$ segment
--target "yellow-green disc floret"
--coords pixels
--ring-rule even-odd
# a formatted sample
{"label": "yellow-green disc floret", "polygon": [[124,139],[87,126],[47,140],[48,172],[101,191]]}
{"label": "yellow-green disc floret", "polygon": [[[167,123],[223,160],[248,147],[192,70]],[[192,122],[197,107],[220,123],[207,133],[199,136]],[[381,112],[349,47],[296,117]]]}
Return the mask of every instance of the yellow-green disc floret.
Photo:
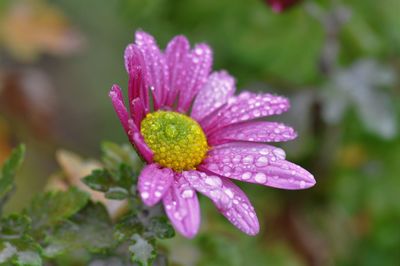
{"label": "yellow-green disc floret", "polygon": [[176,171],[190,170],[195,168],[204,159],[209,148],[207,142],[205,134],[199,124],[194,120],[186,115],[170,111],[156,111],[158,112],[149,113],[141,123],[141,132],[146,143],[154,154],[153,160],[164,167],[171,168]]}

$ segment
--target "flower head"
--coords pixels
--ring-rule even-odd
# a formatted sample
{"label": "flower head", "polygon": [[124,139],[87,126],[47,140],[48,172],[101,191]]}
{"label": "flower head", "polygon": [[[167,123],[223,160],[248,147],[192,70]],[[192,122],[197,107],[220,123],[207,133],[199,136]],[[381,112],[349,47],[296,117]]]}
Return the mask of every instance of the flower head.
{"label": "flower head", "polygon": [[265,93],[256,93],[244,92],[235,97],[235,79],[225,71],[211,72],[212,62],[212,52],[207,44],[198,44],[191,50],[188,40],[183,36],[177,36],[169,42],[165,52],[161,52],[152,36],[144,32],[138,31],[135,37],[135,43],[128,46],[125,52],[125,64],[129,77],[128,97],[129,103],[126,109],[121,90],[116,84],[111,88],[110,95],[114,108],[128,136],[130,141],[147,164],[139,175],[138,188],[143,202],[150,207],[161,201],[167,214],[177,231],[187,237],[193,237],[198,231],[200,223],[200,213],[197,192],[209,197],[214,203],[219,211],[234,225],[249,235],[258,234],[259,224],[255,211],[247,197],[231,180],[236,180],[285,189],[304,189],[314,185],[315,181],[312,175],[301,167],[285,160],[285,152],[281,149],[262,143],[286,141],[296,138],[296,133],[292,128],[280,123],[254,120],[269,116],[280,114],[289,109],[289,102],[286,98]]}

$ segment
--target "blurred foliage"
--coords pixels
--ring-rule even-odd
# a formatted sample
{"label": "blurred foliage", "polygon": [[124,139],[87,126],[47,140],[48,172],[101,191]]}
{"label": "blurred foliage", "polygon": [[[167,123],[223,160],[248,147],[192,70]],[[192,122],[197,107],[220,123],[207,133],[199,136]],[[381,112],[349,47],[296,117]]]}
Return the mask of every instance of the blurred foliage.
{"label": "blurred foliage", "polygon": [[[152,208],[145,207],[141,204],[134,185],[137,176],[131,167],[132,159],[124,164],[124,159],[133,157],[127,154],[127,149],[107,142],[104,146],[104,159],[109,169],[97,169],[89,176],[85,178],[86,182],[95,188],[102,187],[104,182],[108,184],[115,180],[123,178],[131,182],[118,182],[119,190],[127,191],[130,206],[122,216],[112,221],[104,205],[90,200],[90,194],[75,187],[71,187],[65,191],[51,191],[42,193],[36,196],[28,207],[24,209],[22,213],[3,216],[0,221],[0,263],[5,264],[32,266],[39,265],[65,265],[66,261],[74,261],[75,265],[86,265],[92,261],[99,263],[99,255],[104,262],[115,257],[121,265],[149,265],[160,255],[157,244],[157,239],[165,239],[173,237],[175,233],[168,220],[158,207]],[[2,203],[6,201],[14,186],[14,176],[22,161],[24,154],[24,146],[18,146],[1,168],[0,185],[0,199]],[[100,170],[108,174],[100,180],[92,177],[97,175]],[[123,199],[114,193],[111,199]],[[75,257],[69,254],[80,254]]]}
{"label": "blurred foliage", "polygon": [[[16,194],[11,200],[26,208],[23,214],[2,215],[0,235],[8,240],[1,244],[2,258],[22,264],[28,260],[28,265],[39,265],[42,259],[58,265],[124,265],[132,258],[142,261],[152,257],[156,264],[164,264],[168,253],[170,265],[399,265],[400,240],[398,229],[400,214],[400,142],[399,135],[400,93],[398,77],[400,73],[400,2],[396,0],[306,0],[280,14],[275,14],[263,0],[234,1],[222,0],[86,0],[2,0],[0,7],[0,160],[9,153],[16,140],[27,142],[31,153],[22,169]],[[292,109],[284,119],[299,132],[299,139],[284,145],[289,158],[311,171],[318,180],[314,189],[299,192],[274,190],[240,183],[255,205],[263,232],[254,238],[243,235],[227,223],[206,199],[200,197],[202,208],[202,225],[200,235],[192,241],[177,237],[167,241],[157,239],[171,238],[173,231],[158,210],[141,210],[135,194],[135,178],[141,166],[128,144],[123,147],[109,143],[104,145],[102,162],[84,159],[71,152],[57,151],[57,161],[62,167],[49,181],[49,187],[60,191],[40,195],[33,201],[43,205],[45,199],[70,203],[76,201],[80,209],[65,208],[61,214],[64,220],[51,222],[49,207],[47,222],[29,210],[28,198],[45,183],[42,177],[54,170],[53,152],[61,146],[86,154],[96,154],[98,142],[103,139],[126,140],[106,95],[112,83],[126,84],[127,77],[123,68],[123,50],[139,27],[155,36],[162,49],[173,35],[186,34],[192,43],[208,42],[214,50],[214,69],[226,69],[237,78],[239,89],[268,90],[291,97]],[[73,36],[67,43],[76,44],[85,39],[85,46],[79,46],[74,58],[62,45],[52,49],[49,44],[59,43]],[[29,16],[15,24],[15,6],[27,5]],[[13,193],[13,185],[5,178],[0,189]],[[48,228],[32,233],[39,220]],[[41,34],[21,34],[20,28]],[[92,203],[83,191],[90,194],[90,198],[101,203]],[[14,117],[20,118],[19,123],[29,126],[21,128]],[[38,145],[34,138],[40,139],[46,145]],[[14,32],[8,25],[18,25]],[[28,21],[28,25],[20,27],[22,21]],[[87,187],[79,180],[84,176]],[[10,41],[23,41],[10,46]],[[51,38],[43,43],[43,35]],[[12,210],[14,202],[5,206]],[[49,23],[49,17],[53,17],[55,23]],[[35,239],[45,233],[45,239]],[[32,15],[42,11],[43,16]],[[76,195],[73,200],[67,196]]]}

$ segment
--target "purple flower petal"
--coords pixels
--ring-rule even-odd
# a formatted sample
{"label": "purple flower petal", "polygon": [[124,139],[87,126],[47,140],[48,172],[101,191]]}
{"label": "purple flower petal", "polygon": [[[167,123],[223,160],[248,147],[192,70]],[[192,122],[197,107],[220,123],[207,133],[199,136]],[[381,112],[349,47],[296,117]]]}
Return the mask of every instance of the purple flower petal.
{"label": "purple flower petal", "polygon": [[199,122],[208,135],[214,130],[232,124],[268,116],[281,114],[289,109],[290,105],[288,99],[283,97],[269,94],[259,94],[247,92],[242,92],[239,96],[230,98],[227,105],[210,114],[209,119]]}
{"label": "purple flower petal", "polygon": [[144,203],[148,206],[152,206],[158,203],[163,196],[170,187],[173,181],[174,174],[171,169],[167,168],[160,169],[158,165],[154,164],[150,164],[143,168],[139,176],[138,183],[138,188],[141,197]]}
{"label": "purple flower petal", "polygon": [[163,198],[163,202],[165,211],[173,225],[176,230],[186,237],[191,238],[197,234],[200,224],[200,213],[199,204],[196,192],[190,185],[182,176],[180,173],[176,173],[174,182]]}
{"label": "purple flower petal", "polygon": [[221,71],[212,73],[203,87],[199,92],[194,102],[191,114],[193,118],[199,121],[218,108],[227,102],[228,99],[234,94],[235,90],[235,79],[231,76],[225,71]]}
{"label": "purple flower petal", "polygon": [[138,98],[142,100],[144,108],[147,114],[149,107],[148,82],[145,78],[146,77],[145,70],[145,65],[143,55],[139,48],[133,44],[129,44],[125,50],[124,59],[125,57],[125,66],[127,71],[129,75],[129,82],[128,93],[131,111],[132,114],[132,106],[131,104],[134,99]]}
{"label": "purple flower petal", "polygon": [[214,203],[220,212],[235,226],[247,234],[254,235],[259,232],[259,223],[256,214],[252,205],[245,194],[232,182],[225,178],[212,175],[208,175],[202,172],[196,171],[183,172],[183,175],[193,188],[210,198]]}
{"label": "purple flower petal", "polygon": [[316,183],[314,177],[307,171],[299,166],[285,160],[285,153],[282,149],[263,144],[243,143],[231,143],[217,146],[208,153],[207,157],[197,169],[242,181],[260,184],[273,187],[285,189],[304,189],[312,186]]}
{"label": "purple flower petal", "polygon": [[130,141],[134,146],[138,152],[139,155],[148,163],[152,163],[153,161],[153,153],[151,150],[144,141],[143,137],[132,119],[128,119],[128,129],[127,133]]}
{"label": "purple flower petal", "polygon": [[180,91],[182,91],[187,88],[185,88],[185,80],[187,73],[185,63],[188,60],[190,47],[189,41],[183,36],[177,36],[171,40],[168,45],[165,52],[166,64],[167,62],[169,73],[169,85],[170,91],[168,97],[167,95],[166,104],[168,106],[173,106],[174,103]]}
{"label": "purple flower petal", "polygon": [[113,85],[109,93],[109,98],[110,96],[115,111],[126,133],[128,134],[129,129],[128,124],[129,115],[125,105],[124,102],[122,93],[120,87],[117,85]]}
{"label": "purple flower petal", "polygon": [[183,89],[181,89],[179,97],[178,106],[179,111],[183,111],[184,112],[188,111],[193,99],[206,82],[212,67],[212,50],[208,45],[204,44],[197,44],[188,56],[184,66],[187,72],[185,78],[183,85]]}
{"label": "purple flower petal", "polygon": [[[137,31],[135,35],[135,42],[137,46],[141,51],[143,55],[146,68],[146,80],[148,80],[148,84],[152,89],[156,98],[155,103],[163,104],[165,98],[168,93],[169,88],[167,83],[168,77],[168,73],[164,55],[162,54],[155,41],[153,37],[147,33],[141,31]],[[160,106],[155,105],[154,108],[156,111]]]}
{"label": "purple flower petal", "polygon": [[240,141],[263,142],[278,142],[291,140],[296,138],[297,135],[293,128],[287,126],[281,123],[273,122],[268,122],[260,121],[258,122],[247,122],[236,124],[231,125],[220,129],[216,131],[208,137],[208,143],[213,146],[229,142]]}
{"label": "purple flower petal", "polygon": [[133,115],[133,119],[137,127],[140,128],[140,124],[142,120],[145,116],[145,109],[143,105],[143,101],[139,98],[135,98],[131,103],[131,112]]}

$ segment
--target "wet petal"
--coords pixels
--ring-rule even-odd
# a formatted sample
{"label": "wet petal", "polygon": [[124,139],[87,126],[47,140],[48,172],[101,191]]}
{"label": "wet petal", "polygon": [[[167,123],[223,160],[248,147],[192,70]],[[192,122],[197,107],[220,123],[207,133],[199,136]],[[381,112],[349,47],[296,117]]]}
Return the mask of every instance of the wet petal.
{"label": "wet petal", "polygon": [[191,104],[193,99],[206,82],[212,67],[212,50],[208,45],[204,44],[197,44],[187,58],[184,66],[187,72],[183,85],[183,89],[181,89],[179,97],[178,106],[179,110],[186,112],[189,108]]}
{"label": "wet petal", "polygon": [[128,128],[129,128],[128,132],[128,136],[130,141],[134,146],[138,152],[141,157],[148,163],[152,163],[153,161],[153,153],[151,150],[144,141],[143,137],[132,119],[128,119]]}
{"label": "wet petal", "polygon": [[207,157],[199,169],[241,181],[255,183],[268,186],[285,189],[304,189],[312,186],[316,183],[314,177],[307,171],[299,166],[285,160],[285,153],[282,149],[263,144],[243,143],[231,143],[222,145],[216,147],[208,153]]}
{"label": "wet petal", "polygon": [[174,172],[171,169],[167,168],[160,169],[158,165],[154,164],[150,164],[143,168],[139,176],[138,184],[138,188],[141,197],[144,203],[148,206],[152,206],[159,202],[159,201],[170,187],[173,181]]}
{"label": "wet petal", "polygon": [[195,191],[185,179],[180,174],[176,173],[175,178],[172,185],[163,198],[164,208],[175,229],[179,232],[186,237],[190,238],[197,234],[200,224],[200,210],[197,195]]}
{"label": "wet petal", "polygon": [[[168,93],[169,88],[167,83],[168,77],[168,73],[164,55],[161,52],[157,45],[155,40],[152,36],[147,33],[141,31],[137,31],[135,35],[135,43],[142,53],[144,58],[145,65],[146,71],[146,79],[148,82],[148,86],[150,86],[154,92],[156,99],[155,103],[163,104],[165,97]],[[157,109],[161,106],[154,106],[155,109]]]}
{"label": "wet petal", "polygon": [[194,102],[192,110],[191,117],[199,121],[200,120],[227,102],[228,99],[234,94],[235,90],[235,79],[231,76],[225,71],[221,71],[212,73],[203,87],[199,92]]}
{"label": "wet petal", "polygon": [[247,92],[242,92],[239,96],[230,98],[227,105],[210,114],[210,118],[200,122],[201,124],[208,133],[224,126],[263,117],[280,114],[288,110],[290,106],[288,98],[286,98],[265,93],[263,94],[258,94]]}
{"label": "wet petal", "polygon": [[210,198],[214,203],[220,212],[235,226],[247,234],[254,235],[259,232],[259,223],[256,214],[252,205],[243,191],[232,182],[225,178],[212,175],[208,175],[203,172],[195,171],[183,172],[183,175],[193,188]]}
{"label": "wet petal", "polygon": [[281,123],[273,122],[268,122],[261,121],[257,122],[247,122],[236,124],[231,125],[220,129],[216,131],[208,137],[208,141],[210,145],[216,145],[229,142],[238,141],[263,142],[278,142],[291,140],[296,138],[297,135],[293,128],[287,126]]}
{"label": "wet petal", "polygon": [[125,66],[127,71],[129,75],[129,82],[128,93],[130,105],[130,108],[132,108],[131,104],[134,99],[138,98],[143,101],[143,105],[147,114],[149,102],[148,89],[148,80],[146,80],[146,76],[145,71],[146,69],[144,60],[143,55],[139,48],[133,44],[129,44],[125,50],[124,59],[125,57]]}
{"label": "wet petal", "polygon": [[109,93],[109,98],[110,96],[115,111],[126,133],[128,134],[129,129],[128,124],[129,116],[128,112],[124,103],[122,92],[119,86],[117,85],[113,85]]}
{"label": "wet petal", "polygon": [[185,66],[185,62],[187,61],[189,56],[190,46],[189,41],[183,36],[175,36],[169,43],[166,49],[165,54],[166,62],[168,66],[169,76],[169,85],[170,91],[166,101],[166,105],[172,106],[176,99],[180,91],[184,91],[185,80],[187,73]]}

